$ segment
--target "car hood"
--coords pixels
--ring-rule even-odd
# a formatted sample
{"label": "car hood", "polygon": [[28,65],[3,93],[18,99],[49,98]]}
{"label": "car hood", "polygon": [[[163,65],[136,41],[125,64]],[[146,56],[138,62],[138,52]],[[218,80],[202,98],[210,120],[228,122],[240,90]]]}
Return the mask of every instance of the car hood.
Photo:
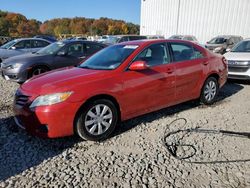
{"label": "car hood", "polygon": [[2,59],[6,59],[12,56],[17,55],[22,53],[20,52],[15,50],[1,49],[0,47],[0,58]]}
{"label": "car hood", "polygon": [[44,55],[29,53],[25,54],[19,55],[12,57],[11,57],[3,61],[4,65],[9,65],[17,63],[24,64],[28,63],[29,62],[35,63],[36,62],[41,62],[39,61],[45,62],[49,61],[49,60],[52,55]]}
{"label": "car hood", "polygon": [[33,93],[39,95],[44,95],[52,93],[61,92],[72,91],[72,90],[76,85],[89,83],[90,82],[95,81],[99,79],[102,79],[108,75],[110,71],[104,70],[96,70],[86,69],[74,67],[70,67],[66,68],[63,68],[48,72],[32,78],[24,83],[21,87],[23,90],[28,92],[29,93]]}
{"label": "car hood", "polygon": [[229,52],[225,54],[224,55],[227,60],[240,61],[250,61],[250,53],[248,52],[249,53],[245,52]]}

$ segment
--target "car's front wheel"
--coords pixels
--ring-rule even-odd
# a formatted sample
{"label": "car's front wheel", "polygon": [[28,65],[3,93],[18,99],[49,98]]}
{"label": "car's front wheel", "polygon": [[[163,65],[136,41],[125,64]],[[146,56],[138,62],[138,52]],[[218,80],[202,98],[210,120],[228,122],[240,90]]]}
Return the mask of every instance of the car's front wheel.
{"label": "car's front wheel", "polygon": [[118,122],[118,112],[116,107],[112,101],[105,99],[99,99],[85,105],[80,111],[77,117],[76,121],[75,130],[78,135],[83,139],[85,140],[98,141],[103,140],[108,138],[109,136],[114,130]]}
{"label": "car's front wheel", "polygon": [[205,82],[203,87],[201,93],[200,99],[203,104],[209,105],[214,103],[216,99],[219,89],[219,85],[217,79],[213,77],[209,77]]}
{"label": "car's front wheel", "polygon": [[37,76],[38,75],[46,72],[50,70],[46,67],[44,66],[39,66],[32,68],[32,69],[29,74],[29,78],[34,77],[32,76]]}

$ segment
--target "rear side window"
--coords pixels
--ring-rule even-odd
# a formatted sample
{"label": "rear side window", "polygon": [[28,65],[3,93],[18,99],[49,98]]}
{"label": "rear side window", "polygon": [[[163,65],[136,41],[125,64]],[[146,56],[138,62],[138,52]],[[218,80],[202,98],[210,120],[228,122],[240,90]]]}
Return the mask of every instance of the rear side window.
{"label": "rear side window", "polygon": [[204,57],[202,53],[198,50],[194,48],[193,47],[193,46],[186,44],[176,43],[172,43],[170,44],[173,55],[173,60],[176,62],[186,61],[195,59],[199,59]]}
{"label": "rear side window", "polygon": [[168,53],[167,48],[165,44],[154,44],[144,50],[136,57],[134,61],[136,61],[140,60],[144,61],[150,66],[155,66],[163,64],[166,64],[170,62],[170,58]]}
{"label": "rear side window", "polygon": [[45,41],[39,40],[32,40],[31,43],[31,47],[34,48],[41,48],[46,46],[50,44],[49,43]]}
{"label": "rear side window", "polygon": [[103,47],[99,45],[91,44],[86,44],[86,51],[87,55],[91,55],[102,49],[103,49]]}

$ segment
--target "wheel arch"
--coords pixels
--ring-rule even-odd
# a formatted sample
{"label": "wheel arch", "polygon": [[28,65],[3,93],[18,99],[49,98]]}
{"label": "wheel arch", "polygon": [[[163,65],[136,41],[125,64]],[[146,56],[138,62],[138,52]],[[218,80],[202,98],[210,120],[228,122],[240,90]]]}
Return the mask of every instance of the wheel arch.
{"label": "wheel arch", "polygon": [[33,70],[35,69],[33,68],[41,67],[45,67],[49,70],[48,71],[52,70],[50,66],[48,64],[44,63],[35,63],[37,64],[33,64],[29,66],[30,67],[26,69],[28,69],[27,76],[29,78],[32,71]]}
{"label": "wheel arch", "polygon": [[107,94],[99,94],[94,96],[93,96],[88,99],[80,106],[75,115],[73,124],[74,128],[74,133],[76,133],[75,128],[75,126],[77,122],[77,118],[79,117],[80,113],[84,108],[87,105],[96,100],[101,99],[106,99],[111,101],[112,102],[113,102],[117,109],[118,115],[118,122],[122,121],[121,120],[121,111],[120,106],[117,100],[114,96]]}

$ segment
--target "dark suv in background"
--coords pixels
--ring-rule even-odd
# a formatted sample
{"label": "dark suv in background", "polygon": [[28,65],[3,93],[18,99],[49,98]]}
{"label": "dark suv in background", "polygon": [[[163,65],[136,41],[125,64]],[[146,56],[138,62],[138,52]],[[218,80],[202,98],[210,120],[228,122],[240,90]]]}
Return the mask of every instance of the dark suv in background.
{"label": "dark suv in background", "polygon": [[210,50],[216,53],[224,54],[225,53],[228,51],[229,51],[238,43],[244,39],[240,36],[226,35],[220,35],[222,36],[218,36],[212,39],[206,43],[205,47]]}

